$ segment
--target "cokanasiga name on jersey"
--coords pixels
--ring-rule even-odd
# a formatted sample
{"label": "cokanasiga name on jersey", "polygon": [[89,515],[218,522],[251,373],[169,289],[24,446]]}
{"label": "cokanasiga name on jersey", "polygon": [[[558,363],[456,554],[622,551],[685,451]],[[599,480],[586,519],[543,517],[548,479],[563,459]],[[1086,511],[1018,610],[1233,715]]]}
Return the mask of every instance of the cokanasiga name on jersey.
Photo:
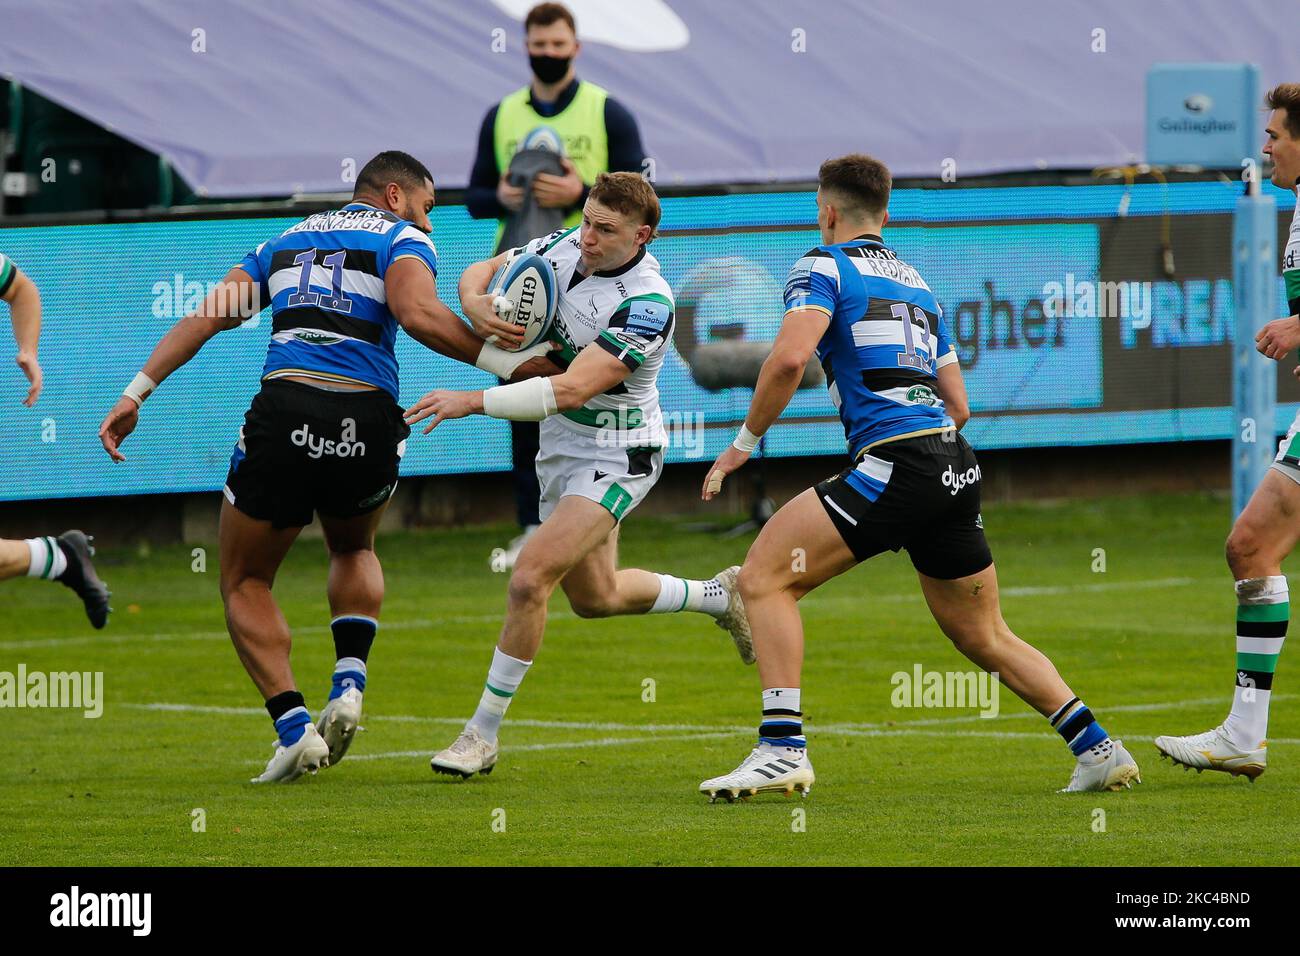
{"label": "cokanasiga name on jersey", "polygon": [[937,391],[937,369],[958,360],[939,305],[921,275],[874,235],[843,243],[819,246],[801,257],[790,270],[785,289],[786,312],[812,308],[830,316],[830,323],[815,350],[826,374],[831,397],[841,417],[850,454],[856,455],[867,446],[888,438],[952,425]]}
{"label": "cokanasiga name on jersey", "polygon": [[574,432],[633,447],[662,447],[666,442],[656,380],[674,330],[674,300],[668,283],[661,277],[657,260],[643,247],[630,262],[619,268],[584,276],[576,270],[580,263],[579,226],[530,241],[521,251],[538,253],[550,262],[557,276],[558,307],[550,338],[562,346],[550,358],[565,368],[581,350],[593,342],[625,364],[630,373],[623,381],[587,402],[583,407],[556,417]]}
{"label": "cokanasiga name on jersey", "polygon": [[437,253],[429,237],[409,222],[387,211],[362,203],[352,203],[343,208],[314,214],[251,251],[239,264],[259,285],[263,303],[269,303],[272,311],[272,335],[263,372],[263,380],[292,376],[331,382],[369,384],[398,397],[398,368],[394,350],[398,322],[387,307],[385,279],[388,268],[402,258],[418,258],[436,277]]}

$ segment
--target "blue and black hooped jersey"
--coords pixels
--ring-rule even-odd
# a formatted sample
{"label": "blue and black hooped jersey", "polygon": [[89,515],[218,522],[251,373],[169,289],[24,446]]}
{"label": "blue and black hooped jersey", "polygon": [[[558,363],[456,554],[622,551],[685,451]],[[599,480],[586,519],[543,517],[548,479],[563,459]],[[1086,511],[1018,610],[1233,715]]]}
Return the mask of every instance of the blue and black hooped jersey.
{"label": "blue and black hooped jersey", "polygon": [[261,303],[269,303],[272,311],[272,337],[263,371],[263,380],[289,376],[305,376],[325,381],[360,383],[384,389],[398,399],[398,368],[394,350],[398,322],[387,307],[384,279],[389,266],[405,256],[417,258],[436,276],[436,251],[428,235],[391,212],[355,202],[342,208],[314,214],[248,254],[238,265],[261,286]]}
{"label": "blue and black hooped jersey", "polygon": [[867,446],[887,438],[953,425],[937,392],[937,369],[957,360],[939,305],[917,270],[904,262],[876,236],[866,236],[847,242],[816,247],[799,259],[791,269],[785,287],[786,312],[807,308],[824,311],[831,321],[816,350],[825,372],[830,394],[843,422],[849,453],[855,457]]}

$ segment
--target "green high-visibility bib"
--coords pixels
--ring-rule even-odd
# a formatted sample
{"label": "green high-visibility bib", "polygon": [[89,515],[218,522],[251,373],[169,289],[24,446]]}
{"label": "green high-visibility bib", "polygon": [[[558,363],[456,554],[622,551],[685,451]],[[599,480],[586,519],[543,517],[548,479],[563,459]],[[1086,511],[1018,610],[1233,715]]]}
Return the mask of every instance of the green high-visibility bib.
{"label": "green high-visibility bib", "polygon": [[[575,96],[564,110],[552,116],[543,116],[535,111],[529,102],[531,90],[526,86],[506,96],[499,104],[494,125],[494,149],[498,170],[504,175],[521,141],[537,126],[546,125],[555,130],[563,142],[566,156],[573,162],[582,181],[588,185],[593,184],[598,174],[608,170],[608,142],[604,113],[607,91],[594,83],[580,80]],[[565,219],[565,227],[581,223],[581,209],[577,209]],[[504,229],[502,224],[497,233],[498,242]]]}

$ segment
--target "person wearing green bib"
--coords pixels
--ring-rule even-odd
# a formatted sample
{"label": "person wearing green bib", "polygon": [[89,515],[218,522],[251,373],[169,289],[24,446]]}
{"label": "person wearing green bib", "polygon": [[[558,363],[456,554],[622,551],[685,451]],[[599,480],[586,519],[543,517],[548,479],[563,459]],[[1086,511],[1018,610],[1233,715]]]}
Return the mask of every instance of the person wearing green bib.
{"label": "person wearing green bib", "polygon": [[[598,85],[576,77],[574,62],[580,50],[573,14],[561,4],[545,2],[530,9],[524,20],[525,43],[532,74],[531,83],[509,94],[487,112],[480,129],[476,155],[464,199],[471,217],[499,219],[494,252],[522,244],[509,240],[515,231],[522,231],[526,239],[580,223],[582,209],[595,178],[602,172],[643,172],[646,159],[636,121],[627,108]],[[509,571],[529,533],[539,525],[538,506],[540,494],[534,463],[538,450],[538,425],[533,422],[511,422],[517,517],[522,533],[502,549],[494,550],[491,562],[494,571]],[[558,171],[545,172],[547,157],[537,166],[513,165],[523,145],[539,140],[544,147],[559,145]],[[510,181],[526,177],[522,185]]]}

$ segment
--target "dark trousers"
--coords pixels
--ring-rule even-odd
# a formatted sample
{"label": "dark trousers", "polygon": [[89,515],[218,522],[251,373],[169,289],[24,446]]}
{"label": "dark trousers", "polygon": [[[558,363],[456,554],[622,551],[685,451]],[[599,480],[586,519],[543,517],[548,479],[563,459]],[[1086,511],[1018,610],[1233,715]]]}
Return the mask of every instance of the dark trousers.
{"label": "dark trousers", "polygon": [[539,448],[539,423],[530,421],[511,421],[511,439],[513,470],[518,522],[521,527],[540,524],[539,509],[540,489],[535,467],[535,461]]}

